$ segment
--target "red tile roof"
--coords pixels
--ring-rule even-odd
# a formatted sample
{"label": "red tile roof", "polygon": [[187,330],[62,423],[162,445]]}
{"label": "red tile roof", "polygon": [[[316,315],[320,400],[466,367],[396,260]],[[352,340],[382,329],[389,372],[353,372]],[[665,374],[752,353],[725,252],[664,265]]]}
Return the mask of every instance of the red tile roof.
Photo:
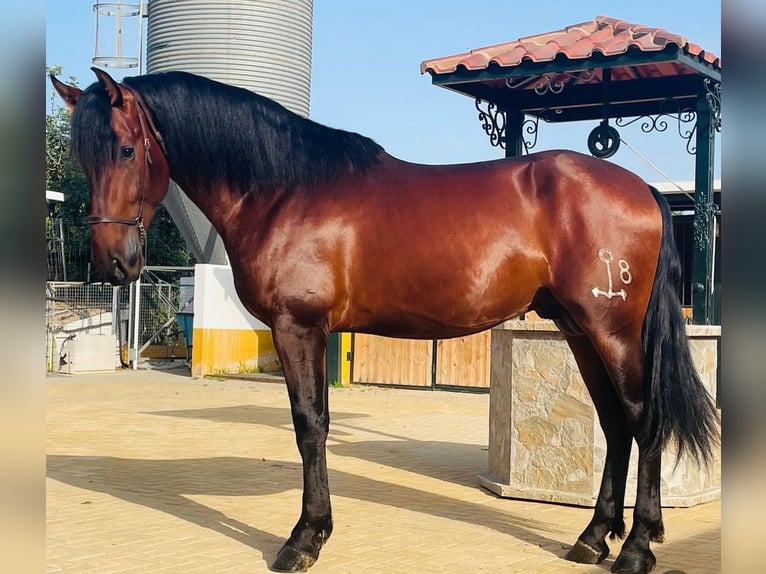
{"label": "red tile roof", "polygon": [[684,37],[660,28],[653,28],[638,24],[631,24],[619,19],[599,15],[593,20],[570,26],[560,30],[526,37],[513,41],[477,49],[465,53],[422,61],[420,68],[422,73],[440,74],[454,72],[460,66],[468,70],[484,70],[493,62],[502,67],[511,67],[519,64],[525,59],[534,62],[548,62],[561,54],[572,60],[589,58],[596,52],[609,56],[624,54],[631,46],[645,52],[660,51],[674,43],[689,54],[719,70],[721,66],[720,59],[713,54],[704,50],[698,45],[690,42]]}

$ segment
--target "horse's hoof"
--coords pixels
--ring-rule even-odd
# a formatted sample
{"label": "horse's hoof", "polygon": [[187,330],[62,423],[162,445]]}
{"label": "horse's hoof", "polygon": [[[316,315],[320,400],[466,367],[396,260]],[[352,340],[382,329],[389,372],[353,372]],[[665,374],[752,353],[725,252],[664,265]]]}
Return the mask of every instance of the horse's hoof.
{"label": "horse's hoof", "polygon": [[597,564],[603,561],[609,554],[609,548],[606,543],[602,541],[598,547],[593,547],[584,543],[580,540],[578,540],[564,557],[568,560],[585,564]]}
{"label": "horse's hoof", "polygon": [[649,549],[645,552],[633,551],[623,551],[617,558],[611,568],[611,572],[625,574],[646,574],[652,570],[656,563],[656,559],[654,555]]}
{"label": "horse's hoof", "polygon": [[290,545],[286,545],[281,548],[270,570],[278,572],[305,572],[316,562],[316,558],[303,551],[296,549]]}

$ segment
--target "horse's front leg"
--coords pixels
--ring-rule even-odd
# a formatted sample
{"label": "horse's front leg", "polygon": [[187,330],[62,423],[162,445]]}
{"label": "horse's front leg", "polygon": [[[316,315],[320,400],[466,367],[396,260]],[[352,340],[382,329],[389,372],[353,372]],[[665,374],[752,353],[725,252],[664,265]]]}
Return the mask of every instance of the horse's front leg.
{"label": "horse's front leg", "polygon": [[275,345],[283,366],[291,406],[291,410],[298,448],[303,462],[303,495],[301,515],[289,538],[278,554],[271,569],[282,572],[294,572],[305,571],[317,560],[321,548],[332,532],[332,522],[326,458],[326,441],[329,427],[328,392],[325,375],[325,358],[327,335],[322,327],[304,327],[291,318],[284,318],[275,322],[273,332]]}

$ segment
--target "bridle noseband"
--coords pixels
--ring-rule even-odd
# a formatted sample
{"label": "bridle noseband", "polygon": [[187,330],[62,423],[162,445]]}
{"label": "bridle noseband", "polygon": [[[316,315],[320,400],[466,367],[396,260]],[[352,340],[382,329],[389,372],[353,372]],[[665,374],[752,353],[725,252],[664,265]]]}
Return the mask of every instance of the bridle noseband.
{"label": "bridle noseband", "polygon": [[124,88],[133,95],[136,104],[145,152],[145,167],[142,177],[141,194],[138,215],[134,218],[124,218],[109,216],[102,216],[90,215],[86,217],[86,222],[90,225],[105,223],[117,223],[137,227],[141,246],[146,242],[146,232],[143,220],[143,209],[149,181],[148,174],[150,166],[152,162],[150,153],[151,143],[149,132],[153,135],[167,158],[167,151],[161,134],[154,123],[151,113],[140,94],[129,86],[123,84]]}

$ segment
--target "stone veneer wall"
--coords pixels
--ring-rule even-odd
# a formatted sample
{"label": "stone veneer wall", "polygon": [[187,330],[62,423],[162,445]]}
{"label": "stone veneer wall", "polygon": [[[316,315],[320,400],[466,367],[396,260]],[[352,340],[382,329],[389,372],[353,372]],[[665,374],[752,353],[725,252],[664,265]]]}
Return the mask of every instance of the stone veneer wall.
{"label": "stone veneer wall", "polygon": [[[478,477],[481,485],[501,496],[593,506],[599,490],[606,449],[606,443],[595,411],[572,354],[563,336],[551,321],[515,321],[493,328],[491,346],[489,472]],[[667,451],[663,456],[662,485],[662,502],[664,506],[690,506],[720,497],[720,452],[716,452],[716,469],[701,469],[685,456],[675,468],[675,454]],[[713,397],[716,393],[717,341],[720,337],[720,326],[689,326],[687,330],[695,363],[707,390]],[[637,448],[634,442],[627,486],[626,505],[631,507],[635,499]]]}

